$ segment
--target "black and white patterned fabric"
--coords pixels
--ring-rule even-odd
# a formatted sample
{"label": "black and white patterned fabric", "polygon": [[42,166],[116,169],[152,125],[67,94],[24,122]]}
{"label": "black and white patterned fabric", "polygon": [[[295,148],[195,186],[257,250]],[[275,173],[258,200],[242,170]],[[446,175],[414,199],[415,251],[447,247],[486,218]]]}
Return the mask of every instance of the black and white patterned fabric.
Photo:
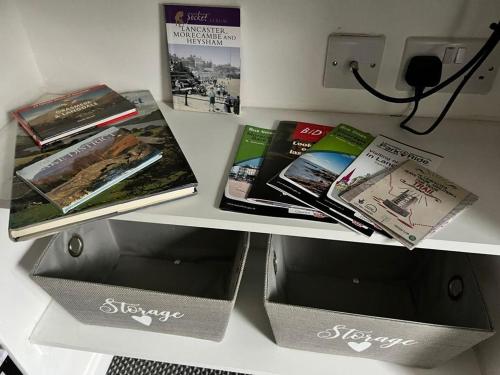
{"label": "black and white patterned fabric", "polygon": [[106,375],[246,375],[243,374],[219,370],[173,364],[134,358],[114,356]]}

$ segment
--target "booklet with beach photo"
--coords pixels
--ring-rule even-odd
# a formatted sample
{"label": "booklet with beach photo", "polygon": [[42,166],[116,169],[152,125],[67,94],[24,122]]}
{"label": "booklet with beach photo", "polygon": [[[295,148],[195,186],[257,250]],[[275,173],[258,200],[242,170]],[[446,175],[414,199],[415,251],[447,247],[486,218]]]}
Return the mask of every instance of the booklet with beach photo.
{"label": "booklet with beach photo", "polygon": [[374,226],[362,219],[362,215],[346,215],[331,209],[322,202],[322,198],[338,175],[344,171],[366,147],[373,139],[372,135],[345,124],[341,124],[337,126],[292,163],[287,166],[276,176],[269,181],[268,185],[279,191],[283,192],[308,205],[322,211],[348,227],[360,233],[370,236],[374,230]]}

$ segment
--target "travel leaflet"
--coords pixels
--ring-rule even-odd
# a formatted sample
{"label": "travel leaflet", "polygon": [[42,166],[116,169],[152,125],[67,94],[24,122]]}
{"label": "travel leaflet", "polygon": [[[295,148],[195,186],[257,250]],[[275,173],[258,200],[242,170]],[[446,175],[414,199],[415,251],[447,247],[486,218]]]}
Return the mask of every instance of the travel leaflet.
{"label": "travel leaflet", "polygon": [[351,164],[342,172],[332,184],[324,198],[325,204],[335,210],[340,210],[346,214],[351,215],[355,215],[355,211],[339,197],[339,195],[366,180],[385,169],[393,167],[407,160],[413,160],[425,167],[431,170],[435,171],[442,161],[443,157],[428,151],[425,151],[397,141],[383,135],[378,135]]}
{"label": "travel leaflet", "polygon": [[287,166],[301,155],[333,129],[331,126],[321,125],[302,122],[288,121],[280,121],[270,144],[266,152],[261,168],[252,188],[249,193],[249,197],[257,201],[268,203],[284,207],[297,207],[301,205],[295,199],[284,194],[274,189],[267,185],[268,181],[281,172]]}
{"label": "travel leaflet", "polygon": [[316,210],[306,207],[303,208],[283,207],[248,198],[248,193],[251,189],[256,177],[259,173],[261,165],[275,130],[267,129],[246,125],[243,132],[233,164],[229,172],[227,181],[221,201],[220,206],[222,210],[237,212],[270,216],[301,218],[317,220],[328,220],[327,216]]}
{"label": "travel leaflet", "polygon": [[384,228],[397,240],[410,249],[414,248],[422,240],[439,229],[452,219],[465,208],[475,202],[478,197],[455,183],[426,168],[411,159],[391,169],[385,170],[341,195],[343,200],[362,212],[371,220]]}
{"label": "travel leaflet", "polygon": [[344,215],[333,210],[323,202],[323,197],[333,182],[355,159],[373,139],[372,135],[345,124],[340,124],[314,145],[305,153],[285,168],[275,177],[268,182],[269,186],[286,193],[300,201],[322,211],[348,227],[360,233],[370,236],[374,230],[373,224],[366,223],[360,215]]}

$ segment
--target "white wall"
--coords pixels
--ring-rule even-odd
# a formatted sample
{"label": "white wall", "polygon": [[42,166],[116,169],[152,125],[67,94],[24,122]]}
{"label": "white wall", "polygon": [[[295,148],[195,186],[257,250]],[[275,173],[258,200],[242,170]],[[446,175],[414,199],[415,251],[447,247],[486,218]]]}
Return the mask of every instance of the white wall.
{"label": "white wall", "polygon": [[27,101],[35,99],[42,91],[42,77],[36,65],[33,53],[30,46],[23,24],[17,9],[11,0],[0,0],[0,51],[2,51],[0,55],[0,127],[8,122],[8,112],[23,104]]}
{"label": "white wall", "polygon": [[[395,91],[394,85],[405,41],[408,36],[458,36],[485,37],[489,35],[488,24],[500,18],[500,1],[495,0],[262,0],[217,0],[217,4],[240,5],[242,10],[242,101],[248,106],[377,113],[401,113],[405,111],[404,106],[383,103],[363,91],[326,89],[321,86],[327,38],[331,32],[381,33],[386,35],[386,45],[379,83],[380,89],[391,94],[405,94]],[[160,38],[162,31],[159,1],[155,0],[65,0],[19,0],[19,5],[34,51],[37,62],[49,88],[53,91],[66,90],[98,82],[105,82],[117,89],[149,88],[157,98],[170,99],[168,74],[165,70],[165,55]],[[489,95],[465,95],[456,102],[451,115],[460,117],[500,118],[500,79],[497,79],[494,89]],[[422,106],[420,114],[436,114],[442,107],[450,94],[440,94]],[[215,2],[208,0],[183,0],[183,2],[201,4]]]}

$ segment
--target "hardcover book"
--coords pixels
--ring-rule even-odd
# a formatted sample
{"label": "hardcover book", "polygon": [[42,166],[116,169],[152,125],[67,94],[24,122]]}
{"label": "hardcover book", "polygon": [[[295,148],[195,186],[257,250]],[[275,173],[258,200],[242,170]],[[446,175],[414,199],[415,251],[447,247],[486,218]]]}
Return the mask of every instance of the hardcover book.
{"label": "hardcover book", "polygon": [[164,6],[170,75],[173,101],[174,109],[205,112],[240,114],[240,9],[232,7],[221,7],[174,5],[169,4]]}
{"label": "hardcover book", "polygon": [[[113,126],[122,129],[126,129],[141,141],[159,150],[162,154],[162,158],[139,173],[118,183],[105,191],[83,203],[66,214],[28,186],[28,185],[14,173],[9,225],[9,235],[15,240],[51,234],[68,226],[118,214],[144,207],[191,195],[196,192],[197,181],[173,134],[149,91],[141,90],[122,94],[126,99],[135,104],[139,112],[138,116]],[[15,161],[15,171],[20,170],[87,138],[98,133],[101,129],[94,128],[49,146],[42,152],[23,131],[19,130],[16,138]]]}
{"label": "hardcover book", "polygon": [[248,125],[246,125],[232,166],[229,173],[228,178],[221,201],[220,206],[221,210],[269,216],[300,218],[326,221],[328,217],[319,211],[306,207],[302,208],[290,207],[282,207],[267,203],[257,201],[248,197],[248,193],[251,189],[256,177],[259,173],[260,167],[264,158],[265,153],[275,131]]}
{"label": "hardcover book", "polygon": [[20,125],[33,139],[38,146],[42,147],[48,144],[83,131],[93,127],[106,125],[135,116],[138,112],[135,106],[122,96],[105,85],[97,85],[62,96],[18,109],[12,113]]}
{"label": "hardcover book", "polygon": [[412,160],[409,160],[391,169],[384,170],[370,179],[349,190],[340,196],[343,200],[362,212],[369,218],[389,232],[392,236],[408,248],[412,249],[422,240],[446,224],[465,208],[475,202],[479,198],[472,193]]}
{"label": "hardcover book", "polygon": [[362,215],[346,215],[342,212],[334,211],[323,202],[323,197],[327,192],[333,182],[345,169],[366,147],[373,139],[372,135],[364,132],[345,124],[340,124],[315,144],[306,152],[286,167],[275,177],[268,182],[269,186],[279,191],[284,192],[302,202],[322,211],[326,214],[331,216],[341,223],[358,232],[370,236],[374,230],[373,225],[364,222]]}
{"label": "hardcover book", "polygon": [[327,193],[323,198],[323,202],[332,209],[345,215],[352,217],[356,217],[356,212],[339,197],[340,194],[361,183],[381,171],[395,166],[406,160],[412,160],[431,170],[435,171],[438,167],[442,160],[442,156],[407,145],[382,135],[378,135],[363,151],[337,178],[330,187]]}
{"label": "hardcover book", "polygon": [[291,163],[327,134],[333,128],[329,126],[313,124],[301,122],[285,121],[281,121],[278,126],[266,153],[259,172],[249,193],[248,197],[260,202],[267,203],[283,207],[297,207],[299,204],[295,199],[268,186],[267,182]]}
{"label": "hardcover book", "polygon": [[155,148],[142,142],[127,130],[111,127],[93,136],[24,168],[16,172],[16,174],[47,199],[53,203],[65,213],[81,204],[160,159],[163,155]]}

